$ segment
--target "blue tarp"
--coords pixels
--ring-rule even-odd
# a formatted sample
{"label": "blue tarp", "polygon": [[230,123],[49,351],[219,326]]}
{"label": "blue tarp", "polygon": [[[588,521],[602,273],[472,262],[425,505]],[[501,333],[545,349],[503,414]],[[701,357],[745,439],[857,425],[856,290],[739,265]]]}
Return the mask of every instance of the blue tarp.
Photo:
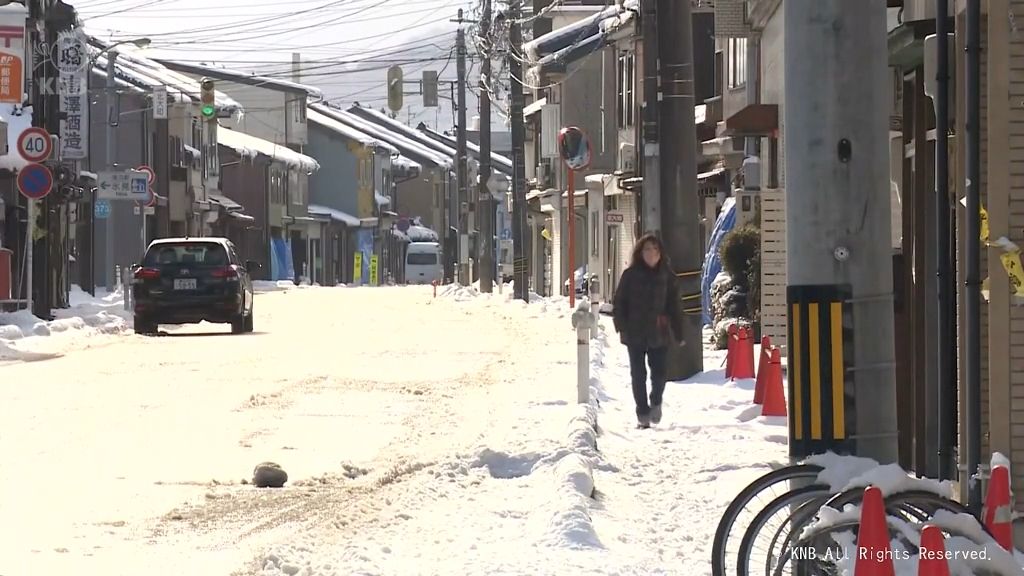
{"label": "blue tarp", "polygon": [[701,283],[702,287],[702,305],[703,325],[710,325],[714,321],[711,300],[711,286],[717,276],[721,271],[721,263],[719,257],[719,246],[724,236],[735,227],[736,221],[735,199],[730,197],[726,199],[714,227],[705,257]]}
{"label": "blue tarp", "polygon": [[271,247],[271,268],[272,280],[294,280],[294,271],[290,241],[280,238],[272,238]]}

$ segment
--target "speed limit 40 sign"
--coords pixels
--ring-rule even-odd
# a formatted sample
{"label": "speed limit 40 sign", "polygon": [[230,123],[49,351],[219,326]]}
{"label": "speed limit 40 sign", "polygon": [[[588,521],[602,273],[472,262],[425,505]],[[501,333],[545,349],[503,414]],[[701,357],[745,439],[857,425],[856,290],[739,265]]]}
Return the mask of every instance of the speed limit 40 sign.
{"label": "speed limit 40 sign", "polygon": [[41,162],[49,158],[52,151],[52,145],[50,135],[45,129],[36,127],[30,127],[25,130],[19,135],[17,143],[18,150],[21,156],[28,162]]}

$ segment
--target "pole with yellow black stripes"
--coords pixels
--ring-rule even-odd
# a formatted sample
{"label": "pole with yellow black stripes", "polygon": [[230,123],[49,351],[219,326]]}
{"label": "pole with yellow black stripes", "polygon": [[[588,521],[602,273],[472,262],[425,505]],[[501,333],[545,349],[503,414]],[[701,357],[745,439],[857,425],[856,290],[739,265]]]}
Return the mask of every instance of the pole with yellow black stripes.
{"label": "pole with yellow black stripes", "polygon": [[895,374],[888,124],[889,99],[885,1],[787,0],[784,4],[786,112],[785,149],[787,297],[789,323],[787,349],[790,455],[796,459],[829,450],[873,458],[885,464],[898,461]]}

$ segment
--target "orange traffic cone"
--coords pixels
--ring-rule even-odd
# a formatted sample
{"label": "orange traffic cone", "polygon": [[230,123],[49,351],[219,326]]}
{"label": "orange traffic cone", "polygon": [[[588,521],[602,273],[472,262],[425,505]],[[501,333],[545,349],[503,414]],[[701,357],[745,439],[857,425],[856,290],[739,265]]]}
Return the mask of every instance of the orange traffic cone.
{"label": "orange traffic cone", "polygon": [[787,408],[782,377],[780,348],[772,347],[764,381],[764,395],[761,416],[787,416]]}
{"label": "orange traffic cone", "polygon": [[940,529],[933,525],[925,525],[921,533],[920,550],[917,576],[950,576],[948,563],[945,559],[944,535]]}
{"label": "orange traffic cone", "polygon": [[726,367],[725,376],[727,378],[732,378],[733,372],[734,372],[737,336],[738,332],[738,326],[734,323],[728,327]]}
{"label": "orange traffic cone", "polygon": [[857,545],[857,557],[854,572],[857,576],[895,576],[895,573],[890,546],[890,538],[887,524],[885,507],[882,493],[877,487],[871,486],[865,490],[861,509],[860,524]]}
{"label": "orange traffic cone", "polygon": [[738,328],[737,341],[735,345],[736,357],[733,367],[732,379],[750,379],[755,378],[753,351],[753,343],[749,329],[745,327]]}
{"label": "orange traffic cone", "polygon": [[986,527],[1004,549],[1013,551],[1012,513],[1011,509],[1009,471],[1005,466],[999,465],[993,467],[986,497],[983,513],[984,523]]}
{"label": "orange traffic cone", "polygon": [[762,405],[764,398],[764,383],[770,361],[770,352],[771,346],[769,336],[765,335],[762,338],[757,370],[753,402],[757,405]]}

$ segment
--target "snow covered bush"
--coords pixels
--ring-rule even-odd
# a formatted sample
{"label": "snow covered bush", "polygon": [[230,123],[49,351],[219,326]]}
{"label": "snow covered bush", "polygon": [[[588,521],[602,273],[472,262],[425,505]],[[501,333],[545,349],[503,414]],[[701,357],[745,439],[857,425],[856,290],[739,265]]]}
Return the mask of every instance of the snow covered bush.
{"label": "snow covered bush", "polygon": [[760,230],[751,226],[744,226],[729,232],[722,241],[719,250],[723,271],[712,285],[712,307],[714,315],[715,341],[717,348],[724,349],[727,345],[727,331],[729,326],[741,319],[741,325],[749,326],[757,320],[760,303],[759,285],[760,281]]}

